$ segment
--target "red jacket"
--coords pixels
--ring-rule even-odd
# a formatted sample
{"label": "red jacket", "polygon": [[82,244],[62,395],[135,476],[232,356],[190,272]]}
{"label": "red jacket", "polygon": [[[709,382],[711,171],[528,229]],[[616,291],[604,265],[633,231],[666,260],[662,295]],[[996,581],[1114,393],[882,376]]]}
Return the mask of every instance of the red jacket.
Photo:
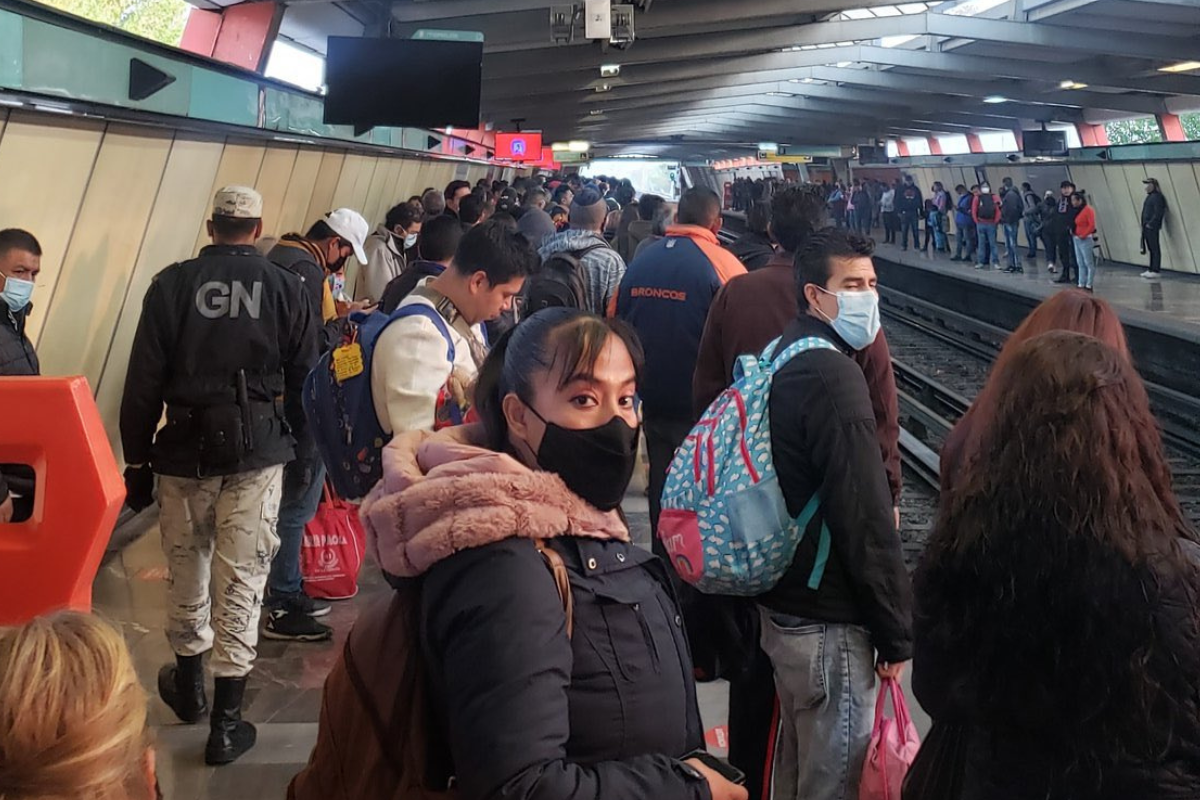
{"label": "red jacket", "polygon": [[1081,208],[1075,220],[1075,236],[1081,238],[1087,238],[1092,236],[1097,229],[1095,212],[1092,206],[1088,205]]}
{"label": "red jacket", "polygon": [[[739,355],[760,352],[796,318],[798,313],[795,281],[791,254],[779,253],[765,267],[730,281],[718,292],[711,305],[699,350],[693,381],[693,400],[697,417],[731,383],[733,367]],[[902,478],[898,440],[899,434],[898,399],[886,336],[881,332],[870,347],[851,355],[864,372],[870,392],[881,452],[894,502],[899,502]]]}

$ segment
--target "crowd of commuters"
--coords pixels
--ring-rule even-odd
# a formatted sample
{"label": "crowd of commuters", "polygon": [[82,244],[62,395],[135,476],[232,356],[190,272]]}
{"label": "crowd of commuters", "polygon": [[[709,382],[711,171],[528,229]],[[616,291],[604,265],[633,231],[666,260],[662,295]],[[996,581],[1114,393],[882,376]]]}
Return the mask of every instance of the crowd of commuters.
{"label": "crowd of commuters", "polygon": [[[305,524],[315,515],[327,472],[301,404],[305,376],[370,314],[389,314],[363,370],[383,439],[382,477],[361,503],[371,553],[395,593],[361,618],[329,680],[314,758],[291,786],[297,800],[385,784],[483,798],[652,798],[822,800],[857,796],[879,679],[898,680],[911,660],[915,693],[935,722],[905,788],[911,800],[1114,800],[1132,797],[1195,798],[1200,792],[1200,702],[1190,687],[1200,662],[1200,538],[1181,513],[1157,429],[1113,309],[1081,290],[1051,297],[1008,339],[979,398],[945,441],[938,522],[912,582],[901,559],[899,413],[888,344],[880,323],[871,231],[879,225],[904,247],[926,226],[925,248],[949,253],[948,216],[954,213],[959,253],[998,266],[997,228],[1004,226],[1009,269],[1020,270],[1016,236],[1040,237],[1067,278],[1090,290],[1095,212],[1070,183],[1042,200],[1027,185],[920,190],[912,179],[839,185],[740,184],[750,233],[730,249],[721,246],[722,198],[706,188],[687,189],[676,205],[619,181],[571,176],[474,186],[458,180],[395,205],[375,233],[357,211],[338,208],[299,232],[261,243],[263,198],[251,188],[226,186],[214,197],[208,248],[158,274],[145,297],[120,411],[129,503],[136,511],[157,501],[169,575],[166,632],[176,660],[159,671],[157,693],[183,723],[208,719],[207,763],[228,765],[255,745],[256,731],[240,712],[261,635],[296,642],[328,641],[327,605],[304,594],[298,557]],[[678,579],[657,536],[650,552],[633,545],[622,507],[645,436],[653,530],[671,458],[706,409],[734,380],[739,356],[775,355],[808,338],[826,342],[780,367],[769,390],[770,446],[780,493],[792,518],[819,499],[784,577],[755,599],[703,596]],[[155,797],[154,756],[145,725],[145,699],[119,635],[93,617],[64,613],[0,632],[0,795],[7,800],[74,796]],[[37,358],[22,330],[41,247],[24,231],[0,231],[0,288],[13,332],[0,324],[2,374],[37,374]],[[740,786],[706,756],[696,680],[729,679],[730,761],[746,778]],[[1143,238],[1154,254],[1166,207],[1149,181]],[[535,285],[562,278],[572,301],[531,306]],[[362,265],[349,300],[343,275],[351,255]],[[0,522],[19,513],[5,490]]]}

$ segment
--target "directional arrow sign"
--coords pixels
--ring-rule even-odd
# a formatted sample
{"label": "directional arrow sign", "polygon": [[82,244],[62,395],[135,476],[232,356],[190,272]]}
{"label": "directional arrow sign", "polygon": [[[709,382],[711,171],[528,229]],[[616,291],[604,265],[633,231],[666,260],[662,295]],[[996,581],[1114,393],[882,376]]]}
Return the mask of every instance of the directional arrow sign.
{"label": "directional arrow sign", "polygon": [[129,73],[129,88],[128,92],[130,100],[141,101],[150,97],[176,81],[176,77],[167,73],[148,63],[137,58],[131,58]]}

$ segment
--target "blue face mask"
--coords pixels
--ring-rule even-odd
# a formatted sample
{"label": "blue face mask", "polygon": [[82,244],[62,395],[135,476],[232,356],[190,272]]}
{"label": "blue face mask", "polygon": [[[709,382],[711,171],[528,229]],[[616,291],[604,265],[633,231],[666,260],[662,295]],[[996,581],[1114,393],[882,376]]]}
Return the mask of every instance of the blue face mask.
{"label": "blue face mask", "polygon": [[5,277],[4,289],[0,290],[0,295],[13,312],[19,312],[27,306],[30,302],[35,284],[33,282],[11,277]]}
{"label": "blue face mask", "polygon": [[410,249],[415,246],[418,240],[418,234],[410,234],[405,237],[404,242],[404,249]]}
{"label": "blue face mask", "polygon": [[855,351],[863,350],[874,342],[881,328],[878,294],[872,290],[857,292],[831,292],[818,286],[820,291],[837,297],[839,310],[836,318],[830,319],[818,308],[818,313],[824,316],[836,333]]}

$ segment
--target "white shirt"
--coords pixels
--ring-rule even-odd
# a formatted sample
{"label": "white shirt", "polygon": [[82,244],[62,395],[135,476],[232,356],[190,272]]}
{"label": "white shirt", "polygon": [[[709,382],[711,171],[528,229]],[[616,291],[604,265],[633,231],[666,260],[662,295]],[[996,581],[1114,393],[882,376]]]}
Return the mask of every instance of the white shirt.
{"label": "white shirt", "polygon": [[[422,315],[413,315],[392,322],[378,338],[372,357],[371,374],[372,399],[381,426],[386,433],[415,430],[433,431],[434,427],[438,395],[451,376],[452,368],[447,359],[447,342],[433,322]],[[468,336],[474,338],[477,352],[485,352],[484,337],[481,326],[467,326],[461,318],[448,327],[455,346],[454,375],[466,386],[473,386],[479,370]],[[421,295],[409,294],[398,307],[419,303],[435,308],[434,303]]]}
{"label": "white shirt", "polygon": [[894,211],[895,192],[894,188],[888,188],[882,193],[880,200],[880,207],[881,211],[888,212]]}

